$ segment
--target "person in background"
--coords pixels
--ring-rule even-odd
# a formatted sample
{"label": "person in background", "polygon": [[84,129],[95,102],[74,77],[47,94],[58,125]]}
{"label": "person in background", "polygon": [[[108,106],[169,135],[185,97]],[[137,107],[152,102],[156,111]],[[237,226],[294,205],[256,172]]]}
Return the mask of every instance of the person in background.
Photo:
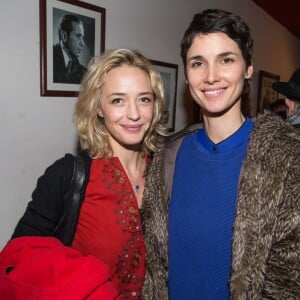
{"label": "person in background", "polygon": [[84,27],[82,21],[76,16],[71,14],[67,14],[62,17],[59,24],[58,31],[59,43],[53,45],[53,83],[67,83],[78,84],[81,82],[82,78],[86,71],[86,67],[81,64],[79,60],[80,56],[85,45],[84,40]]}
{"label": "person in background", "polygon": [[249,98],[250,90],[249,82],[253,73],[253,42],[248,25],[238,15],[219,9],[207,9],[195,15],[185,33],[181,43],[181,52],[187,84],[194,100],[201,108],[203,127],[176,133],[169,141],[163,154],[153,160],[159,163],[167,184],[165,196],[158,193],[151,203],[146,200],[144,205],[150,208],[144,222],[147,252],[153,259],[148,265],[144,288],[152,291],[153,299],[189,300],[198,299],[298,299],[300,294],[300,136],[291,126],[270,112],[260,115],[253,121],[242,110]]}
{"label": "person in background", "polygon": [[281,98],[271,103],[267,109],[281,117],[284,120],[286,120],[287,116],[288,107],[285,102],[285,99]]}
{"label": "person in background", "polygon": [[[118,49],[107,53],[90,65],[83,79],[74,114],[82,150],[79,154],[84,161],[86,177],[80,192],[81,198],[76,227],[72,235],[71,247],[84,255],[92,255],[108,265],[110,270],[111,280],[123,299],[140,299],[144,278],[146,253],[141,215],[144,201],[143,193],[146,179],[157,174],[150,174],[147,170],[152,164],[152,155],[160,149],[160,143],[166,131],[163,126],[162,113],[165,105],[163,83],[159,74],[146,58],[138,52],[127,49]],[[70,187],[74,160],[72,154],[67,154],[49,167],[39,179],[26,210],[16,227],[12,237],[33,236],[52,236],[64,212],[64,198]],[[156,190],[163,184],[157,183]]]}
{"label": "person in background", "polygon": [[272,87],[276,92],[281,94],[285,96],[284,100],[288,108],[286,121],[294,127],[298,129],[300,129],[300,68],[299,68],[294,71],[294,72],[288,82],[276,82],[272,84]]}

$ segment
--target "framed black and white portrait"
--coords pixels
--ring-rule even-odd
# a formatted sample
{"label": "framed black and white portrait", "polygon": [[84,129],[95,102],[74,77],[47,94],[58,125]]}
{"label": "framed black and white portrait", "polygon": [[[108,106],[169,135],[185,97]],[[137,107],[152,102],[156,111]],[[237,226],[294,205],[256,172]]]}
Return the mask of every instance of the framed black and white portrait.
{"label": "framed black and white portrait", "polygon": [[98,56],[105,50],[105,22],[106,12],[105,8],[79,1],[71,0],[40,0],[40,76],[41,96],[77,96],[80,86],[80,82],[87,69],[89,62],[93,57]]}
{"label": "framed black and white portrait", "polygon": [[176,103],[177,88],[178,66],[179,65],[175,64],[154,60],[150,60],[160,74],[164,83],[165,94],[166,102],[166,107],[164,113],[165,124],[167,129],[172,132],[175,128]]}
{"label": "framed black and white portrait", "polygon": [[267,108],[274,102],[278,99],[278,95],[276,91],[272,89],[272,84],[279,81],[280,79],[280,75],[269,72],[263,70],[259,70],[258,83],[258,90],[257,109],[257,113],[261,113]]}

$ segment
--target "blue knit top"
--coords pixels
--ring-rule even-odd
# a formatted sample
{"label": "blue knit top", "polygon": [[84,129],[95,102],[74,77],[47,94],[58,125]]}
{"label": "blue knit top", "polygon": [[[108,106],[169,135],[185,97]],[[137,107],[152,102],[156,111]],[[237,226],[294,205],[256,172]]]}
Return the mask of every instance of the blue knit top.
{"label": "blue knit top", "polygon": [[177,156],[171,199],[169,206],[169,292],[171,300],[198,299],[204,300],[213,299],[229,299],[229,284],[231,257],[231,246],[239,177],[242,164],[245,157],[249,138],[253,125],[252,121],[248,117],[239,130],[222,142],[215,144],[210,140],[203,129],[194,134],[187,136],[183,141]]}

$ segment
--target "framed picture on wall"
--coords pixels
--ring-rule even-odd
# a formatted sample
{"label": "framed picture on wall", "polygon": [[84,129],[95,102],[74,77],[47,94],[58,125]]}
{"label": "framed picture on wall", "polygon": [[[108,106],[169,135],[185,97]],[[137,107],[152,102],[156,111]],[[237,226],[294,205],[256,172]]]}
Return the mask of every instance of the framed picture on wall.
{"label": "framed picture on wall", "polygon": [[86,71],[88,64],[92,57],[101,55],[105,48],[105,24],[106,10],[104,8],[83,2],[74,0],[39,0],[40,10],[40,80],[41,96],[77,96],[79,90],[82,77]]}
{"label": "framed picture on wall", "polygon": [[258,91],[257,108],[257,112],[261,114],[264,110],[266,108],[272,103],[277,100],[278,96],[278,95],[272,88],[272,84],[280,80],[280,75],[274,74],[266,71],[260,70],[258,74]]}
{"label": "framed picture on wall", "polygon": [[156,67],[160,74],[164,83],[166,102],[166,107],[164,113],[165,122],[166,126],[169,131],[174,131],[175,129],[176,102],[177,90],[178,65],[176,64],[169,63],[155,60],[151,60],[152,64]]}

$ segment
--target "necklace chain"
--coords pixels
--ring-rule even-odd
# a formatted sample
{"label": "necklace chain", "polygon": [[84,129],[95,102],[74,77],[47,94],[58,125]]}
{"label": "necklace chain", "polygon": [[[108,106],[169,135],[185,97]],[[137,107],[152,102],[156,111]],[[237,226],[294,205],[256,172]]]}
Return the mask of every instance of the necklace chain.
{"label": "necklace chain", "polygon": [[[142,183],[137,183],[142,180],[140,179],[142,178],[136,178],[136,180],[131,180],[133,179],[130,173],[127,168],[124,168],[126,173],[127,173],[127,176],[131,183],[132,187],[134,191],[134,192],[138,194],[140,192],[141,188],[141,184],[144,184]],[[144,161],[145,163],[145,159],[143,159]]]}

